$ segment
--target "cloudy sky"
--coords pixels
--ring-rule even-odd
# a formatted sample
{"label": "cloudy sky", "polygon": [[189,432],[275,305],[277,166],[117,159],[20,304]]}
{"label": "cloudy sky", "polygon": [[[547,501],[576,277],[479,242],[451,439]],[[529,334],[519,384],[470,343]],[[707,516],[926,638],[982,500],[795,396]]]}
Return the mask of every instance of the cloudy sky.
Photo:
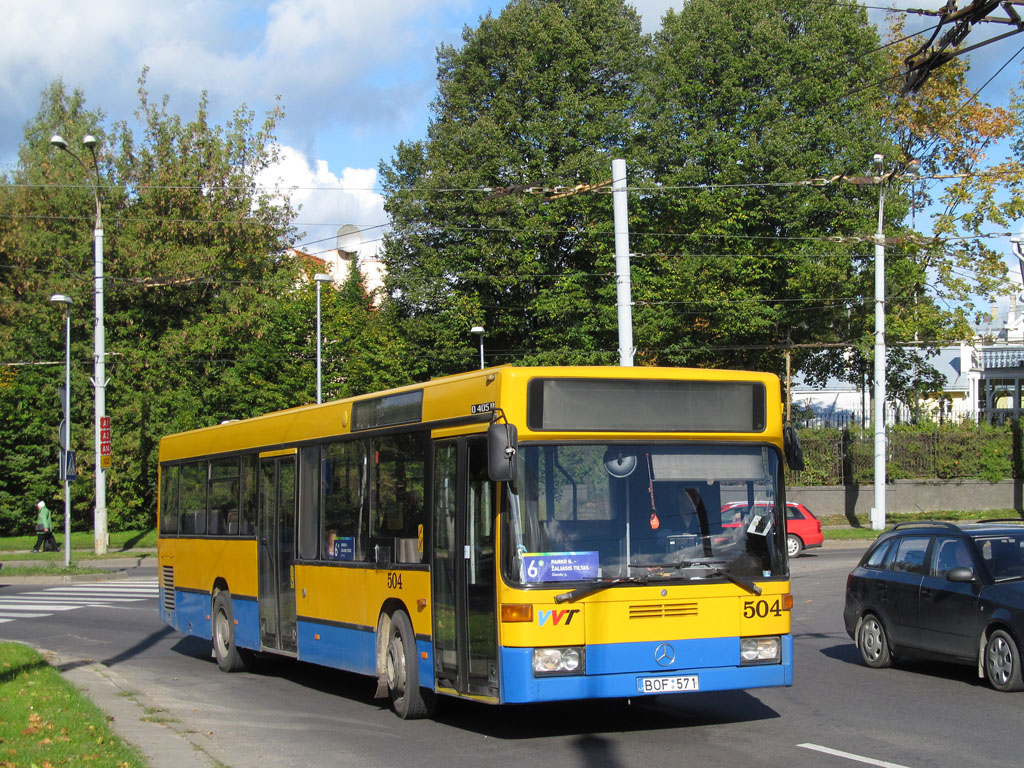
{"label": "cloudy sky", "polygon": [[[293,197],[302,207],[298,224],[310,253],[332,246],[328,236],[343,224],[375,227],[385,223],[376,182],[376,165],[401,141],[423,137],[436,84],[435,48],[442,43],[459,44],[464,25],[475,26],[487,12],[500,13],[504,0],[177,0],[106,0],[100,4],[55,0],[0,0],[0,168],[14,163],[24,124],[38,111],[40,93],[47,83],[60,76],[69,87],[83,89],[89,107],[102,109],[110,122],[130,118],[136,102],[137,79],[143,67],[149,66],[149,93],[170,95],[170,110],[191,117],[202,90],[209,92],[212,116],[220,123],[242,102],[261,115],[279,94],[287,113],[278,135],[285,155],[276,175],[298,190]],[[979,87],[1024,45],[1024,34],[973,54],[971,83]],[[666,9],[682,0],[633,0],[649,33],[656,30]],[[1020,78],[1020,56],[982,94],[991,101],[1004,101],[1010,84]],[[872,6],[938,8],[943,0],[873,0]],[[968,39],[985,39],[1007,28],[989,23]],[[919,17],[911,17],[910,29],[927,24]],[[880,23],[885,13],[874,9],[872,19]]]}

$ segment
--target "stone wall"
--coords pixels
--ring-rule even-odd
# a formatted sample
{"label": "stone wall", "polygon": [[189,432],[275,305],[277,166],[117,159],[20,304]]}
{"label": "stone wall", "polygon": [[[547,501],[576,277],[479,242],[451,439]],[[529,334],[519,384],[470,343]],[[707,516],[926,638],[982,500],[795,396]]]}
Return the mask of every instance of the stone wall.
{"label": "stone wall", "polygon": [[[994,510],[1022,510],[1022,481],[1008,479],[995,482],[976,480],[896,480],[887,485],[886,502],[886,513],[964,510],[982,513]],[[847,486],[828,486],[786,487],[787,500],[802,502],[816,515],[846,515],[849,519],[856,515],[868,516],[874,503],[874,485],[851,485]]]}

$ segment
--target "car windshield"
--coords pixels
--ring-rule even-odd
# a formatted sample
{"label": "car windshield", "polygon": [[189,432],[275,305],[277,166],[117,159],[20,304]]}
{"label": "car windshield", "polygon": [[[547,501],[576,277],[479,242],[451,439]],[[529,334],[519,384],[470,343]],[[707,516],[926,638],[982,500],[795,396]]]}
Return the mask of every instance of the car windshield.
{"label": "car windshield", "polygon": [[577,582],[663,578],[694,579],[728,577],[764,578],[788,575],[784,528],[777,502],[780,492],[778,450],[768,446],[612,443],[606,444],[538,445],[520,444],[517,486],[505,521],[504,572],[508,583],[524,585],[558,582]]}
{"label": "car windshield", "polygon": [[995,536],[982,536],[975,539],[976,546],[992,578],[997,581],[1024,577],[1024,533],[1015,533]]}

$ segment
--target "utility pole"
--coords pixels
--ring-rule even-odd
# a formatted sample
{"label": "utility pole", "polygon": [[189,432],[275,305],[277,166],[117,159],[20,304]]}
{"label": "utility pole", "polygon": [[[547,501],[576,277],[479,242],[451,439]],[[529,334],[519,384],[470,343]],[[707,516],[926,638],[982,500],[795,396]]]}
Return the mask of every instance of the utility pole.
{"label": "utility pole", "polygon": [[616,270],[617,310],[620,366],[632,367],[635,349],[633,343],[631,300],[631,284],[629,250],[628,207],[626,175],[626,164],[624,159],[614,159],[612,163],[613,215]]}

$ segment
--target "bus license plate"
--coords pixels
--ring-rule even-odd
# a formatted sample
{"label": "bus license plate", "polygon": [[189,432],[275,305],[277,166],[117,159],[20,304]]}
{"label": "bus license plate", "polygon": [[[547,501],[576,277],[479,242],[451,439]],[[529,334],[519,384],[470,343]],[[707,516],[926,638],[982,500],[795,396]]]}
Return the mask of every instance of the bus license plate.
{"label": "bus license plate", "polygon": [[645,677],[637,678],[637,685],[638,693],[645,694],[691,691],[699,690],[698,675],[682,675],[667,677]]}

